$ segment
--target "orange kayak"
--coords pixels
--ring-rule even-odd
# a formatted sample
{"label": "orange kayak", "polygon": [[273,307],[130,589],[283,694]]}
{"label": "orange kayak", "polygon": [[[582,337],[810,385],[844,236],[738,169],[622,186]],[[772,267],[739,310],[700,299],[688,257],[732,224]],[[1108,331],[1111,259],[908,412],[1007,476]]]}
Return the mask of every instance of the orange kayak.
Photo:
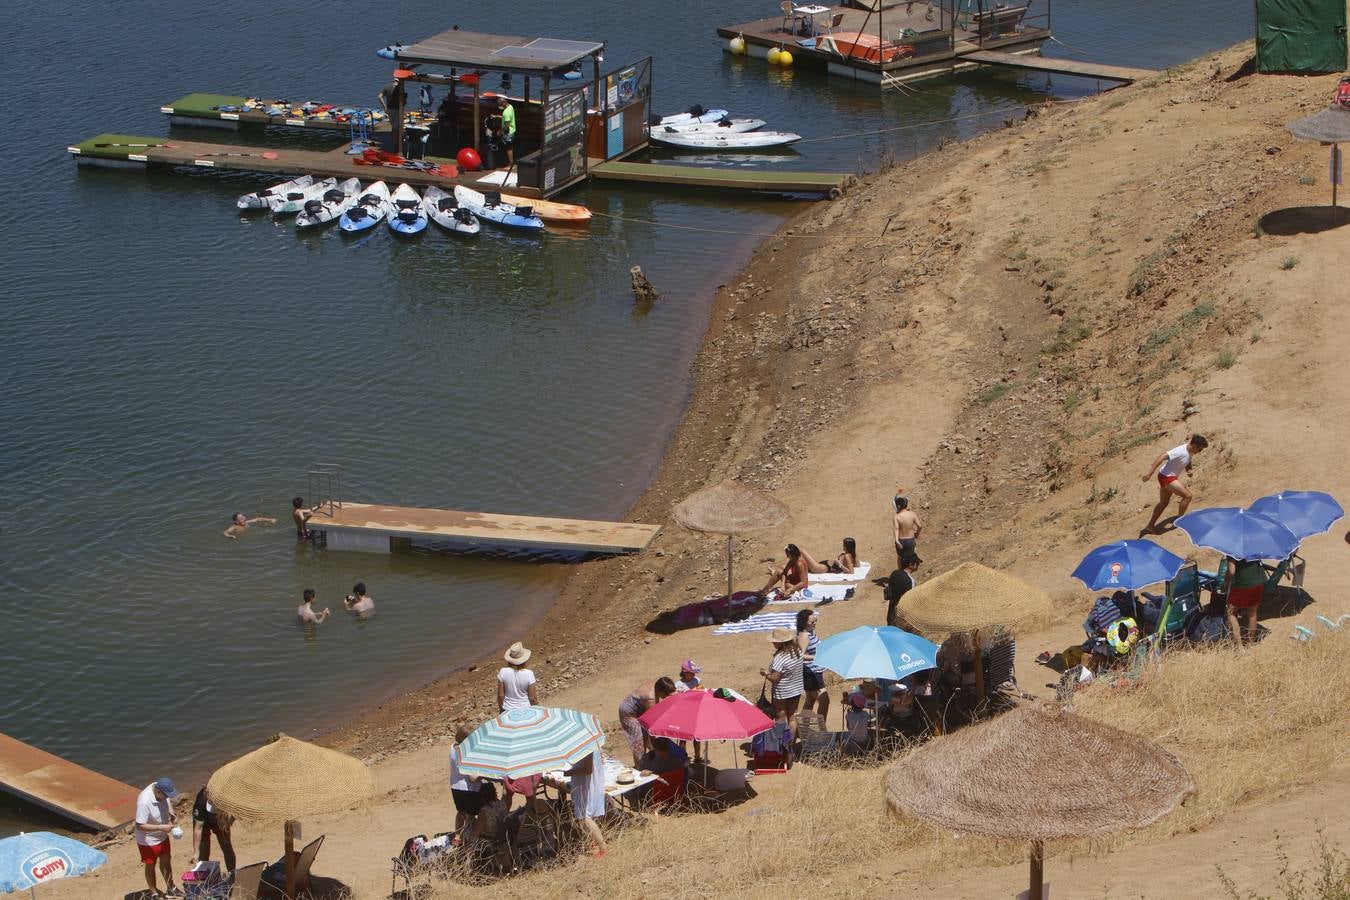
{"label": "orange kayak", "polygon": [[501,197],[504,202],[520,206],[530,206],[537,215],[547,223],[558,225],[587,225],[592,217],[591,211],[583,206],[540,199],[535,199],[502,193]]}

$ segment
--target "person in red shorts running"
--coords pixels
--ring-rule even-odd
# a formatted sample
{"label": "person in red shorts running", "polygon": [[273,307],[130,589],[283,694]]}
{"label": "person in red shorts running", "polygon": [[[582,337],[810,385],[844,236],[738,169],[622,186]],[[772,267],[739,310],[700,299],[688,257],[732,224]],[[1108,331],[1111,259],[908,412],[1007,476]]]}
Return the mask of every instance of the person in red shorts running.
{"label": "person in red shorts running", "polygon": [[[169,801],[179,794],[173,782],[168,778],[160,778],[142,791],[137,798],[134,836],[144,868],[145,877],[151,898],[184,896],[173,882],[170,835],[175,828],[176,816]],[[157,889],[156,864],[165,877],[166,889],[163,894]]]}
{"label": "person in red shorts running", "polygon": [[1193,498],[1192,491],[1180,480],[1181,474],[1191,474],[1193,457],[1208,446],[1207,438],[1194,433],[1187,442],[1159,456],[1142,479],[1145,483],[1156,474],[1159,490],[1159,500],[1153,510],[1149,521],[1142,533],[1154,533],[1158,520],[1167,508],[1173,495],[1179,497],[1178,517],[1185,514]]}

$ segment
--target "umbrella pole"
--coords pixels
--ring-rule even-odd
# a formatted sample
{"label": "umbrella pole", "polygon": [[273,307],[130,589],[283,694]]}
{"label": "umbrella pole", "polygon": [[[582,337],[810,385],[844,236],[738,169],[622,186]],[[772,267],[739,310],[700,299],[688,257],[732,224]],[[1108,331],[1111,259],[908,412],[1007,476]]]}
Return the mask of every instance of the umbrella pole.
{"label": "umbrella pole", "polygon": [[728,550],[728,588],[727,593],[728,603],[731,602],[733,591],[733,556],[734,534],[729,533],[727,546]]}
{"label": "umbrella pole", "polygon": [[285,892],[287,898],[295,897],[295,869],[294,846],[294,830],[295,820],[286,820],[284,827]]}
{"label": "umbrella pole", "polygon": [[976,700],[972,718],[977,718],[986,701],[986,689],[984,671],[984,663],[979,631],[978,628],[971,633],[975,659]]}
{"label": "umbrella pole", "polygon": [[1030,873],[1029,900],[1042,900],[1043,896],[1043,841],[1033,841],[1031,845],[1030,860]]}

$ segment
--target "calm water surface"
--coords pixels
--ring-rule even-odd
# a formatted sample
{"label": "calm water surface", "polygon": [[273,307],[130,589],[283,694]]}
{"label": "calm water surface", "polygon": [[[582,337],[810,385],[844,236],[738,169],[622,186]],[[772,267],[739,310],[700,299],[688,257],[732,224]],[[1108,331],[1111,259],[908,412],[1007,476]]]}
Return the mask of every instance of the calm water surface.
{"label": "calm water surface", "polygon": [[[341,463],[352,499],[576,517],[621,517],[649,480],[688,396],[688,372],[716,285],[732,277],[758,241],[798,207],[783,201],[607,186],[571,195],[600,214],[588,234],[517,239],[488,229],[472,245],[434,234],[398,244],[383,230],[357,243],[234,212],[233,197],[265,183],[235,175],[77,171],[62,148],[100,131],[165,135],[161,104],[196,89],[370,103],[390,66],[370,51],[458,24],[467,29],[605,40],[612,65],[655,54],[655,102],[665,112],[700,101],[805,134],[799,154],[767,164],[839,171],[866,171],[884,151],[903,157],[1001,121],[997,111],[1041,97],[1090,94],[1097,84],[1042,76],[970,76],[916,85],[913,93],[889,95],[722,54],[714,26],[773,14],[768,0],[667,4],[551,3],[485,4],[453,13],[441,2],[315,4],[195,6],[156,1],[112,6],[75,0],[55,16],[37,9],[13,14],[0,42],[11,71],[27,73],[25,103],[42,112],[13,127],[10,184],[39,191],[42,213],[6,224],[0,259],[6,290],[0,358],[0,673],[0,730],[138,785],[164,773],[191,783],[275,729],[306,736],[506,643],[553,599],[567,568],[477,559],[325,553],[294,542],[284,516],[312,461]],[[1057,0],[1053,53],[1142,66],[1165,66],[1249,36],[1250,5],[1234,5],[1228,19],[1201,2]],[[312,634],[297,627],[292,613],[305,586],[334,608],[355,580],[368,583],[379,613],[366,623],[338,616]],[[665,296],[647,316],[634,313],[626,270],[640,263]],[[228,542],[220,534],[233,510],[278,516],[283,524]],[[0,835],[49,821],[0,798]],[[232,133],[185,130],[179,136],[244,141]]]}

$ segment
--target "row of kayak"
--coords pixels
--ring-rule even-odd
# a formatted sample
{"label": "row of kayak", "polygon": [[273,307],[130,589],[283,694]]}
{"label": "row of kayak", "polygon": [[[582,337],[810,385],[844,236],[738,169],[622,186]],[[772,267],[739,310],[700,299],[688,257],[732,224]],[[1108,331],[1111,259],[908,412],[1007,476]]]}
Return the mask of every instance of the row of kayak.
{"label": "row of kayak", "polygon": [[648,124],[648,136],[652,143],[685,149],[714,150],[751,150],[781,147],[801,140],[801,135],[789,132],[759,131],[767,122],[756,118],[732,118],[726,109],[705,110],[701,107],[695,107],[685,113],[664,117]]}
{"label": "row of kayak", "polygon": [[296,227],[302,229],[315,228],[337,221],[342,232],[357,233],[372,229],[383,221],[395,233],[411,235],[425,231],[429,221],[453,233],[470,236],[480,231],[480,218],[508,228],[538,231],[544,228],[544,222],[531,207],[504,201],[498,193],[485,194],[462,185],[456,186],[452,194],[433,184],[421,196],[410,184],[400,184],[391,192],[385,181],[377,181],[362,189],[358,178],[350,178],[340,182],[335,178],[317,180],[307,175],[239,198],[236,205],[243,210],[269,210],[275,215],[296,214]]}

